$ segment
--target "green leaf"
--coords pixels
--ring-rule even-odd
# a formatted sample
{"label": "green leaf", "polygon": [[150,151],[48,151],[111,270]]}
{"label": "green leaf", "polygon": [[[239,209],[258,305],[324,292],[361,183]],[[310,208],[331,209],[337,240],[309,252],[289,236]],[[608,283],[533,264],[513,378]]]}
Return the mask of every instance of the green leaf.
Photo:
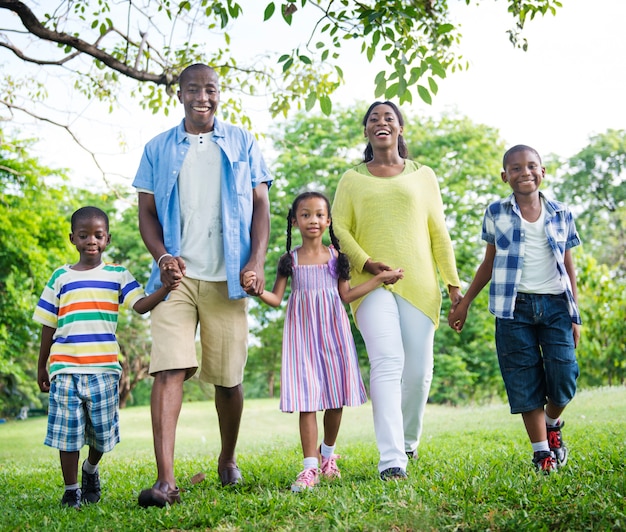
{"label": "green leaf", "polygon": [[289,58],[284,64],[282,69],[283,73],[287,71],[292,65],[294,61],[293,58]]}
{"label": "green leaf", "polygon": [[303,55],[300,55],[299,58],[304,64],[311,65],[312,63],[311,59],[307,56]]}
{"label": "green leaf", "polygon": [[305,110],[310,112],[313,108],[317,100],[317,96],[315,92],[311,91],[307,97],[305,103]]}
{"label": "green leaf", "polygon": [[388,86],[385,92],[385,98],[389,100],[390,99],[394,97],[398,94],[399,84],[400,83],[395,83],[389,86]]}
{"label": "green leaf", "polygon": [[330,115],[332,111],[332,104],[331,99],[326,95],[324,95],[319,97],[320,106],[322,111],[324,115],[329,116],[331,116]]}
{"label": "green leaf", "polygon": [[382,96],[385,92],[386,88],[386,83],[385,79],[383,79],[378,83],[376,84],[375,93],[374,93],[376,98],[378,98]]}
{"label": "green leaf", "polygon": [[435,80],[431,77],[429,77],[428,80],[430,91],[432,94],[436,95],[438,91],[438,86]]}
{"label": "green leaf", "polygon": [[454,28],[454,25],[447,23],[449,24],[442,24],[438,26],[436,32],[438,35],[442,35],[442,34],[451,32]]}
{"label": "green leaf", "polygon": [[274,2],[270,2],[266,7],[264,13],[264,19],[262,20],[266,21],[272,17],[275,11],[275,6]]}
{"label": "green leaf", "polygon": [[418,84],[417,89],[418,93],[421,99],[426,103],[430,105],[432,104],[432,97],[428,90],[423,86]]}

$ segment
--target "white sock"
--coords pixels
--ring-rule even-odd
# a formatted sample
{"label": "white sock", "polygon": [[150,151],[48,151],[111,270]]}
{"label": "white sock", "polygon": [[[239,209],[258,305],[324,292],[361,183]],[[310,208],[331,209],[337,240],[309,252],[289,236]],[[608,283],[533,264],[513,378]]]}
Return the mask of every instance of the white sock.
{"label": "white sock", "polygon": [[80,486],[77,482],[76,484],[69,485],[65,485],[65,489],[66,491],[71,490],[75,490],[80,488]]}
{"label": "white sock", "polygon": [[547,440],[531,443],[533,452],[546,451],[550,451],[550,448]]}
{"label": "white sock", "polygon": [[316,457],[305,457],[303,461],[304,470],[305,469],[312,469],[310,468],[317,469],[318,467],[318,458]]}
{"label": "white sock", "polygon": [[82,470],[89,474],[94,474],[98,469],[98,464],[94,465],[91,464],[87,458],[83,463]]}
{"label": "white sock", "polygon": [[321,455],[325,458],[330,458],[334,452],[335,446],[336,445],[330,446],[326,445],[323,441],[321,447],[321,452],[320,450]]}
{"label": "white sock", "polygon": [[558,426],[559,424],[560,419],[558,418],[555,419],[551,418],[546,414],[544,414],[545,416],[546,425],[552,427]]}

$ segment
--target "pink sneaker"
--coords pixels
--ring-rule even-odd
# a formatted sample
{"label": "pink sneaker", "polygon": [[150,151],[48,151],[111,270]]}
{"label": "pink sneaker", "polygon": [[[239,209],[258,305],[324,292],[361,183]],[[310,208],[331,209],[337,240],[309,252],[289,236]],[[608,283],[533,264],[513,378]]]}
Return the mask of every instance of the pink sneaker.
{"label": "pink sneaker", "polygon": [[292,492],[300,492],[305,491],[308,489],[313,489],[319,482],[319,472],[318,468],[309,468],[303,470],[298,476],[295,482],[292,484],[291,489]]}
{"label": "pink sneaker", "polygon": [[342,457],[339,455],[333,454],[328,458],[321,456],[321,474],[327,478],[331,479],[336,478],[340,478],[341,474],[339,468],[337,467],[336,460]]}

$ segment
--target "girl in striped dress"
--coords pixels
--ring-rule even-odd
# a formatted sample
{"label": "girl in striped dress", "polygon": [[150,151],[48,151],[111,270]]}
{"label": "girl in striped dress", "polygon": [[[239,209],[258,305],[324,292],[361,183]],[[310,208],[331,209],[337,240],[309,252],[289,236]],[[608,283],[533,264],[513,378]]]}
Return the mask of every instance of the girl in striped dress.
{"label": "girl in striped dress", "polygon": [[[282,358],[280,409],[285,412],[300,412],[299,426],[304,458],[304,467],[291,487],[292,491],[297,492],[312,488],[318,483],[320,474],[328,478],[341,477],[336,461],[340,457],[333,452],[341,421],[343,406],[359,406],[367,400],[364,386],[360,373],[355,345],[344,303],[349,303],[390,281],[394,282],[403,277],[403,269],[384,271],[360,285],[353,287],[349,285],[349,261],[342,253],[332,227],[329,200],[319,192],[305,192],[296,198],[287,216],[287,251],[279,261],[276,280],[272,292],[265,290],[259,297],[269,306],[278,307],[281,303],[289,280],[291,276],[291,293],[288,300],[284,324]],[[319,447],[316,413],[324,410],[324,435]],[[294,225],[301,232],[302,245],[291,250],[291,232]],[[321,241],[328,228],[332,245],[328,247]],[[244,277],[244,285],[253,282],[253,274]]]}

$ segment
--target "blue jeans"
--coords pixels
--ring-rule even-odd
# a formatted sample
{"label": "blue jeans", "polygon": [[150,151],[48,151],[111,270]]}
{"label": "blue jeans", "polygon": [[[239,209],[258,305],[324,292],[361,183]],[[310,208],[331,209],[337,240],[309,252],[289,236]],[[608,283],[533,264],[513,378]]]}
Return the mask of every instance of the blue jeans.
{"label": "blue jeans", "polygon": [[565,407],[575,395],[579,369],[576,359],[571,320],[565,295],[551,295],[519,293],[516,299],[514,319],[506,319],[496,318],[496,345],[499,363],[509,402],[511,414],[528,412],[544,406],[548,399],[558,407]]}

